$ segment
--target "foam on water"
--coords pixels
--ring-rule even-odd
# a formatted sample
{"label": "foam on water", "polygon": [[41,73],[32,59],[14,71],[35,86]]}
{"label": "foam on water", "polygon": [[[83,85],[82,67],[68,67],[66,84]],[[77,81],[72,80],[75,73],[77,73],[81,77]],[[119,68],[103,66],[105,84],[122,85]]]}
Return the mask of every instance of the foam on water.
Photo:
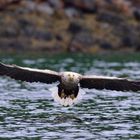
{"label": "foam on water", "polygon": [[74,104],[78,103],[82,98],[83,94],[85,94],[85,91],[83,89],[79,89],[79,92],[76,98],[72,99],[70,97],[64,98],[60,98],[58,94],[58,87],[54,87],[49,89],[52,93],[52,97],[55,99],[53,100],[59,103],[64,106],[72,106]]}
{"label": "foam on water", "polygon": [[[76,105],[71,107],[65,107],[58,105],[53,101],[49,91],[47,89],[53,86],[57,86],[52,84],[48,85],[40,83],[23,83],[9,79],[11,78],[0,77],[0,139],[12,139],[16,140],[31,139],[40,139],[44,140],[49,139],[64,139],[71,140],[69,139],[86,140],[84,139],[104,140],[109,139],[113,140],[128,139],[140,139],[140,94],[136,92],[122,92],[105,90],[85,89],[86,93],[83,97],[82,101]],[[136,79],[140,79],[140,62],[110,62],[100,61],[96,59],[89,59],[85,56],[78,59],[61,59],[49,59],[40,55],[45,60],[34,59],[35,63],[31,61],[23,61],[29,59],[22,59],[22,64],[32,67],[39,68],[52,68],[52,70],[62,71],[67,70],[90,74],[121,77],[127,74],[128,78]],[[7,59],[8,55],[7,57],[0,60],[3,62],[15,64],[19,64],[13,59]],[[54,90],[54,95],[58,95],[56,91],[57,91],[57,87],[53,88]],[[68,101],[71,105],[72,104],[70,100],[67,99],[65,105]],[[63,99],[60,104],[64,103]]]}

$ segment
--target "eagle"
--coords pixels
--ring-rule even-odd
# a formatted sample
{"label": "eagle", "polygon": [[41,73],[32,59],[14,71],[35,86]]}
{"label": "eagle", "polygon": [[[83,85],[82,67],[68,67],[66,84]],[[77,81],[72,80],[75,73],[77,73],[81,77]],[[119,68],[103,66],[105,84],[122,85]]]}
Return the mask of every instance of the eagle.
{"label": "eagle", "polygon": [[3,76],[8,76],[16,80],[19,80],[27,82],[39,82],[43,83],[50,84],[57,82],[57,87],[51,88],[50,91],[52,91],[52,97],[53,95],[55,101],[59,102],[61,105],[66,106],[70,106],[76,103],[77,103],[78,100],[82,98],[82,94],[84,94],[84,88],[101,90],[104,89],[108,90],[125,91],[133,91],[135,92],[140,91],[140,81],[136,80],[132,80],[124,78],[110,77],[105,76],[89,75],[84,75],[74,72],[67,71],[63,72],[58,72],[46,69],[39,69],[24,67],[13,65],[5,64],[0,62],[0,75]]}

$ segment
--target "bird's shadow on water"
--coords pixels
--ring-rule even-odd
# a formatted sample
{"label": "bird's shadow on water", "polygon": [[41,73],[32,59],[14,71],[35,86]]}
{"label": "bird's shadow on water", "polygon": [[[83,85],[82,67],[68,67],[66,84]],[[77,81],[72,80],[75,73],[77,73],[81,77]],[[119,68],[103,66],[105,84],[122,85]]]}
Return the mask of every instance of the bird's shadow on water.
{"label": "bird's shadow on water", "polygon": [[74,107],[60,107],[62,108],[58,108],[60,109],[58,114],[56,116],[55,114],[54,122],[55,124],[66,123],[70,122],[79,123],[83,123],[83,120],[80,118],[78,113],[73,111],[72,108]]}
{"label": "bird's shadow on water", "polygon": [[54,118],[53,116],[53,121],[52,125],[54,125],[57,129],[57,127],[61,129],[62,126],[65,130],[66,130],[70,128],[73,131],[70,131],[74,133],[73,129],[74,130],[78,132],[81,133],[81,131],[86,132],[92,135],[93,134],[96,132],[93,132],[92,128],[95,126],[92,126],[97,124],[92,122],[94,117],[93,116],[92,121],[90,117],[86,116],[87,113],[88,115],[88,111],[86,111],[86,108],[84,112],[80,109],[83,103],[80,103],[80,104],[72,106],[73,107],[62,107],[62,105],[60,109],[58,106],[59,109],[57,110],[59,110],[57,114],[55,114]]}
{"label": "bird's shadow on water", "polygon": [[56,113],[53,120],[54,125],[55,124],[62,124],[66,123],[68,124],[70,123],[74,125],[80,126],[89,127],[88,121],[90,120],[87,121],[87,118],[83,117],[84,115],[85,114],[89,112],[86,112],[86,109],[83,115],[83,110],[80,110],[82,102],[81,104],[80,102],[80,104],[69,107],[63,107],[61,106],[57,107],[58,111],[57,115]]}
{"label": "bird's shadow on water", "polygon": [[[54,105],[56,109],[58,112],[59,113],[55,114],[54,121],[55,124],[65,123],[69,123],[69,122],[71,123],[83,125],[85,126],[86,125],[87,127],[88,123],[87,125],[87,121],[86,119],[88,118],[84,117],[84,116],[89,113],[86,108],[87,108],[89,100],[88,100],[84,102],[82,101],[81,101],[77,104],[72,106],[66,107],[59,105],[57,106],[56,104]],[[94,107],[93,108],[94,110]]]}

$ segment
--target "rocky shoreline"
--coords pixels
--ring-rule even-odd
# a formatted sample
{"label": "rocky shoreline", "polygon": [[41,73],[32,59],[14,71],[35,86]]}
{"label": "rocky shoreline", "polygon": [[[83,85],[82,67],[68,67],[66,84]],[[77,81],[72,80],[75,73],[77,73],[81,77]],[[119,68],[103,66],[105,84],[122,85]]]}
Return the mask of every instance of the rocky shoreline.
{"label": "rocky shoreline", "polygon": [[103,1],[95,0],[28,0],[1,0],[0,3],[0,52],[9,51],[28,51],[63,52],[85,52],[96,53],[96,52],[112,50],[119,51],[140,51],[140,1],[138,0],[128,1],[130,0],[101,0]]}

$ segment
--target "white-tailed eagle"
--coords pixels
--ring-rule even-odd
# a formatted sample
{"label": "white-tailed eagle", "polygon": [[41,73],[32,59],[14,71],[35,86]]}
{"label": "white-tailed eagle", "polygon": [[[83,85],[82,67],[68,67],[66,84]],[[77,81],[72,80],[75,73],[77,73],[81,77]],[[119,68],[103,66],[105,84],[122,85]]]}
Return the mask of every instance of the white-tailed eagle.
{"label": "white-tailed eagle", "polygon": [[80,87],[83,88],[87,88],[92,89],[92,88],[100,90],[105,89],[109,90],[124,91],[132,91],[137,92],[135,91],[140,91],[140,81],[136,81],[122,78],[112,77],[106,77],[93,75],[85,76],[87,75],[82,75],[78,73],[72,72],[57,72],[49,70],[43,70],[35,69],[13,65],[8,65],[1,63],[0,64],[0,75],[5,76],[3,75],[8,76],[14,79],[29,82],[40,82],[48,84],[50,84],[58,81],[59,83],[57,86],[57,91],[52,90],[54,99],[60,103],[65,106],[68,106],[73,104],[78,101],[76,100],[79,98],[81,98],[80,91],[81,90]]}

